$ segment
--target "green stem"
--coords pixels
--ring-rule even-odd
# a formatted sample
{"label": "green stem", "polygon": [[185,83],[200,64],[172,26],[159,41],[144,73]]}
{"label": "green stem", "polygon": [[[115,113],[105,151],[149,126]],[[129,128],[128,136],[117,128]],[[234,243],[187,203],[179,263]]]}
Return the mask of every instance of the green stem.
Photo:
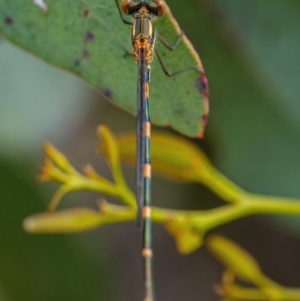
{"label": "green stem", "polygon": [[243,199],[248,206],[254,214],[270,214],[293,215],[300,215],[300,199],[295,199],[280,197],[275,197],[267,196],[252,194],[246,194]]}
{"label": "green stem", "polygon": [[134,194],[131,191],[126,185],[123,186],[114,184],[106,180],[97,181],[91,179],[87,179],[83,176],[81,176],[81,180],[78,185],[81,185],[79,189],[91,191],[98,192],[102,194],[110,196],[120,200],[126,205],[134,209],[137,207]]}
{"label": "green stem", "polygon": [[235,205],[226,205],[213,209],[199,212],[193,222],[195,227],[199,229],[202,233],[212,229],[229,222],[251,214],[248,206],[243,203],[239,203]]}
{"label": "green stem", "polygon": [[[203,211],[192,211],[170,210],[154,207],[152,209],[152,221],[158,223],[163,223],[170,219],[181,221],[186,221],[187,225],[195,228],[202,232],[202,233],[237,219],[254,214],[287,214],[300,215],[300,202],[286,198],[273,197],[250,194],[245,194],[239,203],[226,205],[214,209]],[[135,218],[135,209],[131,208],[126,208],[119,206],[109,205],[109,210],[112,214],[116,210],[123,208],[123,212],[127,211],[132,213],[129,214],[130,218],[125,221],[133,221]],[[118,223],[118,214],[114,220]],[[124,222],[123,217],[120,219]]]}
{"label": "green stem", "polygon": [[245,191],[243,190],[238,186],[227,178],[221,173],[212,166],[208,167],[204,175],[203,170],[199,176],[199,182],[205,185],[206,186],[222,199],[230,203],[234,203],[239,202],[241,198]]}
{"label": "green stem", "polygon": [[300,204],[299,200],[286,198],[274,197],[258,195],[253,194],[245,193],[242,198],[240,202],[232,205],[227,205],[206,211],[198,212],[197,216],[194,221],[196,224],[198,229],[202,231],[207,231],[221,225],[240,218],[251,215],[256,214],[271,214],[300,215]]}

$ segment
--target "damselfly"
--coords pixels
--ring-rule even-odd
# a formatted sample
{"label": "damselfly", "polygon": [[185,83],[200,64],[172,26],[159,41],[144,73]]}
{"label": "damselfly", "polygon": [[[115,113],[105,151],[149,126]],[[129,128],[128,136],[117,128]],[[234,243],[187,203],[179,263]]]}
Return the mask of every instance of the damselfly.
{"label": "damselfly", "polygon": [[[167,7],[164,1],[160,0],[122,0],[121,9],[117,0],[115,0],[122,20],[126,24],[132,25],[132,30],[131,34],[132,42],[132,54],[134,59],[138,64],[137,103],[137,153],[136,176],[138,210],[137,223],[138,227],[143,227],[143,244],[142,255],[144,259],[145,295],[144,301],[154,301],[152,273],[152,248],[151,225],[151,170],[150,147],[150,135],[151,129],[149,109],[149,99],[150,65],[155,52],[164,73],[170,77],[193,69],[199,72],[196,67],[191,67],[169,74],[159,54],[154,45],[157,37],[167,49],[174,50],[179,43],[183,35],[183,31],[174,46],[170,46],[155,30],[152,25],[153,17],[159,17],[166,13]],[[133,16],[134,22],[127,21],[122,13]]]}
{"label": "damselfly", "polygon": [[[150,162],[150,123],[148,98],[149,94],[150,66],[154,52],[166,76],[170,76],[192,69],[200,71],[200,76],[189,73],[184,75],[179,79],[165,80],[162,72],[157,72],[154,78],[156,88],[151,91],[156,93],[152,103],[156,123],[163,125],[169,125],[179,132],[191,136],[202,136],[204,129],[208,112],[208,93],[205,75],[201,62],[192,46],[179,30],[176,22],[168,12],[168,8],[163,0],[123,0],[120,9],[118,1],[104,0],[51,1],[51,7],[40,10],[29,1],[15,0],[0,0],[0,11],[5,14],[4,22],[0,22],[0,31],[8,38],[12,40],[29,52],[36,53],[42,58],[54,65],[76,74],[96,88],[107,99],[132,113],[136,108],[133,101],[134,85],[130,82],[133,66],[126,60],[119,60],[124,50],[124,43],[127,39],[126,30],[121,26],[114,5],[117,4],[120,15],[124,23],[133,25],[132,32],[133,55],[138,64],[138,84],[137,153],[138,223],[143,219],[144,229],[144,241],[143,254],[145,263],[146,291],[146,300],[153,300],[151,263],[152,259],[151,241],[150,200],[151,169]],[[169,74],[154,46],[157,37],[167,49],[174,50],[179,44],[180,60],[180,66],[196,65],[197,66]],[[158,23],[164,36],[180,35],[172,48],[154,30],[151,22],[155,17],[159,17]],[[65,41],[62,46],[61,51],[52,51],[54,45],[59,46],[59,41]],[[122,12],[135,18],[133,24],[124,18]],[[44,40],[45,34],[50,37]],[[183,37],[184,43],[179,42]],[[165,13],[165,17],[160,17]]]}

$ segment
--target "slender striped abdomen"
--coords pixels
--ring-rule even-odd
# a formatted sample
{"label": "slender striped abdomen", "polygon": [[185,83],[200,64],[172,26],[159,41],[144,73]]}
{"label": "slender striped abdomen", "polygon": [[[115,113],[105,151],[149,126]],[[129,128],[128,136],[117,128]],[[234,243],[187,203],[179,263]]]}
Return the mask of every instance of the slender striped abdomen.
{"label": "slender striped abdomen", "polygon": [[145,151],[145,157],[143,169],[144,183],[144,193],[143,216],[143,244],[142,255],[145,262],[144,266],[145,268],[145,284],[146,292],[145,301],[153,301],[152,264],[152,237],[151,230],[152,232],[151,217],[151,166],[150,143],[151,127],[149,109],[149,93],[150,71],[150,66],[151,65],[147,64],[145,70],[144,91],[145,95],[144,96],[145,106],[144,129]]}

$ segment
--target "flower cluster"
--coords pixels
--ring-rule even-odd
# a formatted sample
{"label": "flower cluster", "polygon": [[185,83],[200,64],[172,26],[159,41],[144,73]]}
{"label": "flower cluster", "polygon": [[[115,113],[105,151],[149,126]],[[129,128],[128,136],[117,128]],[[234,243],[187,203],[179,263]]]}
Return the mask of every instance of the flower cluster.
{"label": "flower cluster", "polygon": [[[258,195],[247,192],[229,180],[216,169],[202,151],[187,140],[170,134],[154,133],[151,138],[151,160],[154,173],[168,178],[175,181],[192,182],[198,182],[212,190],[226,203],[222,206],[203,211],[174,210],[152,207],[152,221],[163,224],[170,235],[174,237],[179,253],[188,254],[196,250],[205,243],[209,249],[227,268],[224,274],[222,285],[217,287],[217,291],[227,300],[261,300],[280,301],[286,300],[293,301],[300,300],[300,290],[285,288],[274,282],[264,275],[253,258],[230,241],[219,236],[211,236],[205,241],[205,234],[210,230],[224,224],[248,215],[259,214],[300,214],[300,205],[299,200]],[[109,181],[96,172],[92,166],[86,164],[82,174],[74,168],[67,158],[49,143],[44,144],[45,160],[39,177],[39,181],[53,181],[61,184],[49,204],[47,211],[30,216],[24,220],[23,227],[28,233],[65,233],[85,231],[106,225],[134,221],[136,217],[137,206],[134,193],[129,189],[122,172],[121,161],[134,165],[136,153],[134,133],[127,133],[116,137],[107,126],[100,126],[97,130],[101,143],[98,149],[100,154],[104,155],[111,170],[114,182]],[[102,197],[98,204],[99,209],[81,208],[56,210],[60,201],[68,192],[86,190],[99,193]],[[236,283],[235,279],[241,279],[255,286],[251,289]],[[111,204],[105,200],[103,196],[110,196],[120,201],[120,205]]]}

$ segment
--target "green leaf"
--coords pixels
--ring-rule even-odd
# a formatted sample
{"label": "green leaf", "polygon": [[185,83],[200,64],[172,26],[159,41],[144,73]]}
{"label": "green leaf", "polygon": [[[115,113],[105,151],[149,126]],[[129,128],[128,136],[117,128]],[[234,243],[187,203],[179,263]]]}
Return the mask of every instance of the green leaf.
{"label": "green leaf", "polygon": [[[14,0],[16,1],[0,0],[0,30],[10,41],[35,54],[49,63],[76,74],[93,86],[109,100],[135,115],[136,109],[136,79],[137,67],[132,58],[125,55],[126,51],[130,51],[130,27],[123,24],[120,18],[115,2],[111,0],[103,2],[95,1],[72,1],[64,0],[47,2],[47,8],[39,6],[30,1]],[[206,77],[202,75],[203,70],[200,60],[188,40],[184,38],[172,54],[157,42],[159,51],[167,68],[170,73],[189,67],[199,67],[200,73],[193,70],[168,79],[162,71],[158,60],[154,60],[151,81],[151,113],[152,121],[159,125],[169,125],[181,133],[191,136],[202,136],[208,111],[207,96],[207,90],[202,94]],[[158,19],[155,23],[159,33],[171,46],[175,43],[180,32],[176,22],[169,13]]]}

